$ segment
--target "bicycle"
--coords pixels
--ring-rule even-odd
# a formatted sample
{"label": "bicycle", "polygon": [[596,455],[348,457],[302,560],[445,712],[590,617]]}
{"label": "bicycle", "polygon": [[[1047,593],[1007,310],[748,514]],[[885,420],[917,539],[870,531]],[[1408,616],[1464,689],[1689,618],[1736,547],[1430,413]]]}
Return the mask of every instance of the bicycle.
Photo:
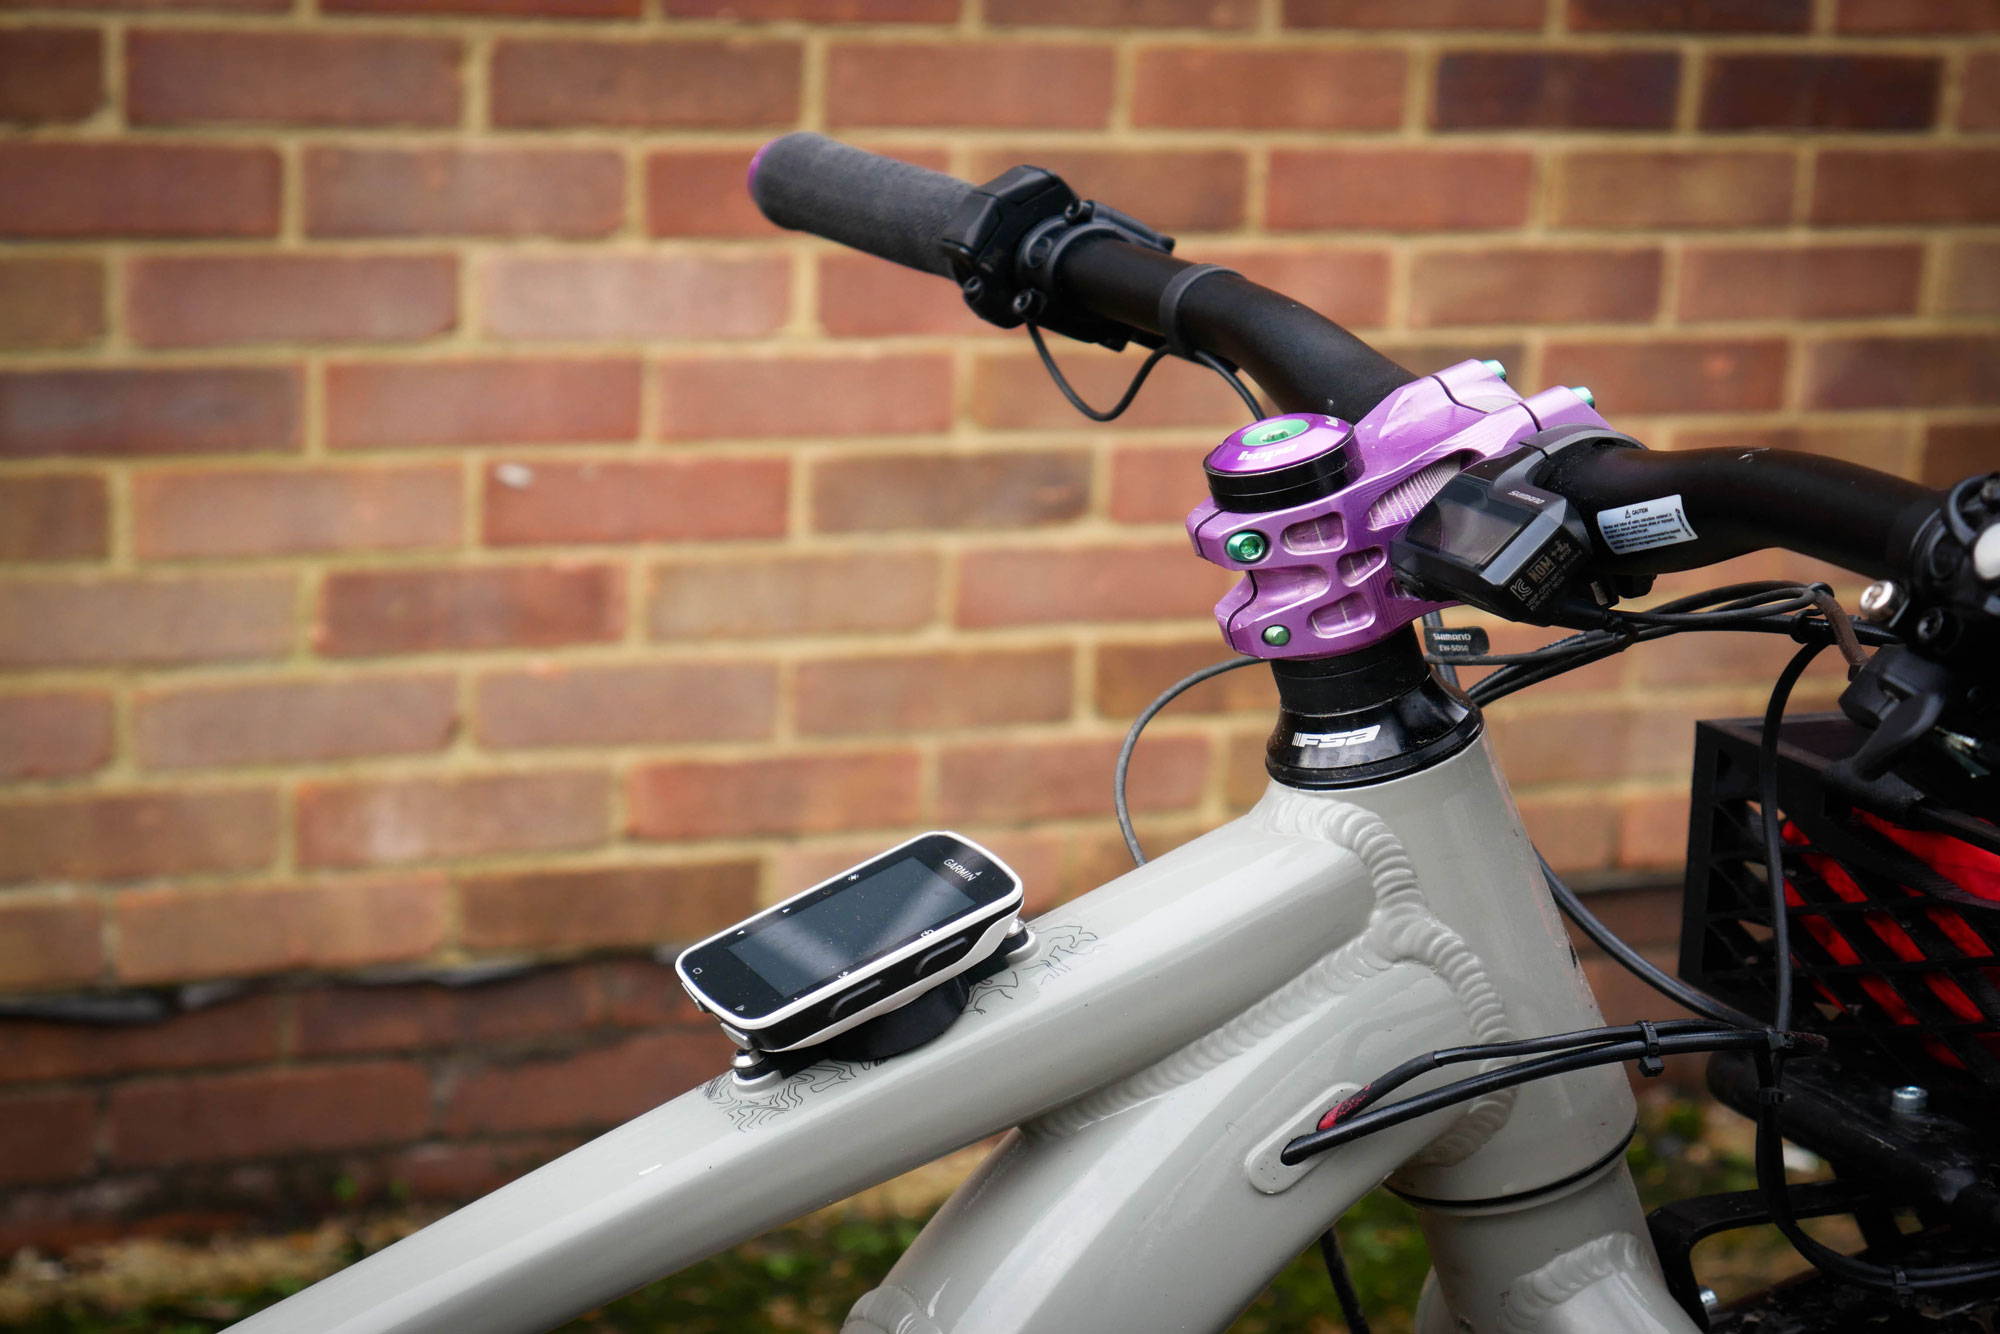
{"label": "bicycle", "polygon": [[[805,134],[775,140],[752,165],[752,190],[771,219],[952,280],[981,316],[1029,332],[1065,395],[1098,420],[1117,415],[1166,355],[1199,362],[1231,382],[1253,417],[1206,461],[1211,498],[1188,519],[1196,553],[1245,577],[1217,608],[1235,659],[1176,684],[1137,721],[1118,764],[1119,807],[1137,869],[1036,919],[914,1046],[743,1050],[735,1068],[239,1326],[243,1331],[531,1331],[546,1327],[798,1215],[1004,1129],[1008,1137],[847,1321],[854,1334],[1221,1329],[1293,1255],[1321,1238],[1338,1283],[1331,1221],[1382,1181],[1418,1207],[1435,1266],[1419,1307],[1419,1330],[1611,1333],[1751,1328],[1767,1304],[1711,1317],[1698,1296],[1686,1250],[1715,1227],[1768,1215],[1819,1268],[1844,1308],[1953,1318],[1993,1310],[1994,1152],[1976,1137],[1996,1021],[1986,901],[1893,834],[1902,827],[1993,858],[2000,718],[1986,663],[2000,639],[2000,474],[1939,493],[1851,465],[1770,450],[1656,454],[1617,432],[1572,388],[1520,396],[1495,362],[1413,376],[1326,318],[1228,271],[1175,258],[1168,238],[1026,166],[979,187]],[[1696,843],[1712,885],[1694,965],[1714,991],[1655,969],[1602,927],[1533,851],[1486,745],[1480,708],[1551,676],[1667,634],[1726,631],[1785,634],[1801,642],[1760,725],[1703,739],[1741,828]],[[1148,862],[1123,811],[1123,778],[1145,721],[1195,680],[1259,662],[1271,666],[1281,696],[1265,797],[1243,817]],[[1647,1222],[1622,1162],[1636,1107],[1621,1064],[1718,1051],[1718,1083],[1758,1119],[1760,1192]],[[1640,610],[1619,610],[1653,579],[1775,544],[1876,578],[1857,622],[1820,586],[1738,584]],[[1803,886],[1836,870],[1825,793],[1858,810],[1887,809],[1869,874],[1917,897],[1838,916]],[[1701,1018],[1606,1028],[1557,917],[1558,904],[1611,953]],[[1060,379],[1044,333],[1151,351],[1119,404],[1092,410]],[[1831,647],[1850,661],[1849,724],[1816,724],[1817,753],[1783,725],[1788,693],[1813,656]],[[1541,650],[1507,656],[1437,631],[1435,612],[1452,602],[1574,632]],[[1870,911],[1948,943],[1915,960],[1842,962],[1828,920],[1879,936]],[[1930,1110],[1897,1109],[1859,1030],[1939,1075]],[[1776,1150],[1785,1135],[1828,1152],[1843,1174],[1829,1186],[1789,1187]],[[1826,1250],[1795,1219],[1830,1210],[1856,1214],[1872,1249],[1861,1259]],[[1896,1013],[1868,982],[1906,974],[1933,1000]],[[1971,1012],[1929,1022],[1950,997],[1918,972],[1930,962]],[[1451,673],[1472,662],[1498,669],[1466,692]],[[1910,1203],[1927,1225],[1906,1237],[1889,1213]]]}

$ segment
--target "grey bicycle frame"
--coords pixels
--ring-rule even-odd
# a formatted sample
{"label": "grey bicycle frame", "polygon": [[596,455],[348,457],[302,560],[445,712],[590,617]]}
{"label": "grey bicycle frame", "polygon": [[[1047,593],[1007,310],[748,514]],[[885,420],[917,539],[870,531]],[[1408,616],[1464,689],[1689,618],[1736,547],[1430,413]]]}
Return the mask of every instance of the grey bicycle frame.
{"label": "grey bicycle frame", "polygon": [[1083,1334],[1222,1330],[1282,1266],[1360,1196],[1384,1180],[1418,1206],[1435,1267],[1418,1312],[1420,1334],[1688,1334],[1697,1328],[1666,1293],[1622,1157],[1635,1109],[1623,1071],[1604,1067],[1541,1081],[1412,1121],[1287,1168],[1278,1151],[1366,1079],[1431,1048],[1590,1027],[1602,1021],[1539,876],[1517,814],[1483,739],[1430,770],[1370,787],[1311,794],[1274,785],[1246,815],[1039,918],[1037,952],[977,988],[967,1013],[939,1040],[884,1063],[823,1063],[762,1090],[739,1088],[727,1072],[236,1327],[246,1334],[523,1334],[541,1330],[779,1224],[1000,1130],[1015,1128],[847,1321],[849,1334]]}

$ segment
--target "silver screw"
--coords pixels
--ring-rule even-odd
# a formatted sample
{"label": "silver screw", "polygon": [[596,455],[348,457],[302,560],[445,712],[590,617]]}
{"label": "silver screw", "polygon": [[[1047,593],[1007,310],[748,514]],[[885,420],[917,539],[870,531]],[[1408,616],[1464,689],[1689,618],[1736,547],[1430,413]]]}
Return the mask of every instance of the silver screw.
{"label": "silver screw", "polygon": [[1698,1290],[1698,1298],[1705,1313],[1713,1314],[1718,1310],[1721,1304],[1719,1296],[1714,1289],[1704,1286]]}
{"label": "silver screw", "polygon": [[1928,1104],[1928,1092],[1924,1087],[1912,1084],[1899,1087],[1892,1091],[1890,1100],[1892,1113],[1901,1116],[1914,1116],[1926,1112]]}
{"label": "silver screw", "polygon": [[1858,609],[1861,619],[1874,624],[1887,624],[1899,614],[1907,603],[1907,595],[1900,585],[1892,581],[1884,580],[1872,584],[1865,589],[1861,596]]}

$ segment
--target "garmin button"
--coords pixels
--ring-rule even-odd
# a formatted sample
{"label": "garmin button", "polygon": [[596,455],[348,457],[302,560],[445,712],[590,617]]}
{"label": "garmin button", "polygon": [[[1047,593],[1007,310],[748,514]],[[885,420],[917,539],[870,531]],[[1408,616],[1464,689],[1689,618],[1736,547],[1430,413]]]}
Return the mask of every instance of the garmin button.
{"label": "garmin button", "polygon": [[970,949],[973,942],[968,939],[958,939],[939,946],[922,956],[918,962],[915,975],[920,978],[931,974],[963,957]]}
{"label": "garmin button", "polygon": [[835,1000],[829,1012],[829,1021],[837,1021],[853,1014],[880,998],[887,988],[883,980],[877,979],[858,986]]}

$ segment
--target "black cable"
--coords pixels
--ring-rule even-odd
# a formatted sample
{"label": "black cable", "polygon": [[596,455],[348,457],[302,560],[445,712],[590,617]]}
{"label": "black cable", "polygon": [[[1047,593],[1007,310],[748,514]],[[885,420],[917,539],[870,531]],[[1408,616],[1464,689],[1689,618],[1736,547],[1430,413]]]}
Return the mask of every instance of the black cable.
{"label": "black cable", "polygon": [[1656,1033],[1652,1038],[1608,1043],[1555,1054],[1472,1076],[1383,1107],[1372,1108],[1288,1142],[1280,1153],[1280,1162],[1290,1166],[1356,1139],[1507,1088],[1596,1066],[1695,1052],[1741,1049],[1769,1051],[1774,1044],[1786,1047],[1801,1045],[1824,1046],[1825,1040],[1815,1035],[1712,1029],[1704,1032]]}
{"label": "black cable", "polygon": [[1247,407],[1252,421],[1260,420],[1267,414],[1254,395],[1236,373],[1208,352],[1197,350],[1194,354],[1194,360],[1219,374],[1234,390]]}
{"label": "black cable", "polygon": [[1132,403],[1155,367],[1167,354],[1166,348],[1154,349],[1140,366],[1124,392],[1112,408],[1100,411],[1091,407],[1074,389],[1058,366],[1038,327],[1029,322],[1026,328],[1043,366],[1055,385],[1072,407],[1093,421],[1109,422],[1122,415]]}
{"label": "black cable", "polygon": [[1129,728],[1116,760],[1114,771],[1114,800],[1115,812],[1126,846],[1136,865],[1143,865],[1146,860],[1134,830],[1129,809],[1127,787],[1130,762],[1142,731],[1157,714],[1182,693],[1200,683],[1233,670],[1261,662],[1258,658],[1244,656],[1209,665],[1180,679],[1155,698],[1140,714]]}
{"label": "black cable", "polygon": [[1330,1226],[1319,1238],[1319,1249],[1350,1334],[1371,1334],[1371,1327],[1367,1319],[1343,1256],[1334,1229]]}
{"label": "black cable", "polygon": [[1783,714],[1796,683],[1825,646],[1805,645],[1793,657],[1779,675],[1767,703],[1760,738],[1758,773],[1760,817],[1772,926],[1771,947],[1775,957],[1776,994],[1772,1025],[1781,1030],[1789,1028],[1792,1014],[1794,981],[1790,947],[1790,928],[1783,861],[1781,824],[1778,813],[1778,750]]}

